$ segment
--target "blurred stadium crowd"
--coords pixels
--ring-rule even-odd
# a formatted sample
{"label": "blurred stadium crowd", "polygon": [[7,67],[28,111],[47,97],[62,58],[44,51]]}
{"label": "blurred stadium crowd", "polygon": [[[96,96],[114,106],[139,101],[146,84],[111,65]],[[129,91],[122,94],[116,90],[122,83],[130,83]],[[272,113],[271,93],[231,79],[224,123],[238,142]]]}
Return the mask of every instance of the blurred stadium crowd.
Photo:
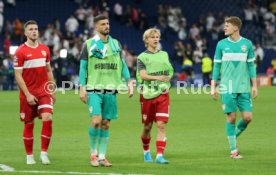
{"label": "blurred stadium crowd", "polygon": [[[276,20],[275,16],[276,12],[276,1],[272,0],[234,0],[228,1],[222,0],[221,3],[228,3],[226,8],[218,4],[213,0],[209,2],[210,6],[217,4],[220,7],[213,7],[201,13],[197,13],[196,4],[191,6],[191,10],[196,13],[191,17],[185,10],[189,5],[189,1],[185,1],[174,4],[164,0],[152,0],[151,4],[145,0],[135,0],[131,1],[123,0],[112,1],[104,0],[61,0],[61,2],[71,4],[72,9],[67,12],[65,19],[56,18],[50,19],[39,26],[40,30],[40,41],[50,48],[52,56],[52,65],[58,87],[61,87],[61,81],[71,81],[77,84],[78,80],[79,55],[84,41],[94,35],[94,27],[93,20],[96,15],[103,14],[110,17],[111,27],[111,34],[120,41],[123,46],[123,53],[132,76],[135,77],[136,63],[136,58],[139,53],[143,51],[142,32],[149,27],[154,26],[161,30],[162,40],[160,47],[169,52],[170,58],[175,70],[175,80],[185,80],[191,83],[198,78],[205,84],[209,82],[209,77],[212,70],[212,59],[217,41],[224,37],[223,26],[225,17],[231,15],[236,15],[242,17],[244,25],[241,34],[254,41],[255,47],[256,63],[258,74],[266,74],[274,78],[276,71]],[[19,6],[35,3],[35,0],[0,0],[0,68],[0,89],[5,90],[11,90],[16,89],[13,73],[12,52],[13,46],[17,46],[25,41],[23,27],[24,23],[27,19],[22,18],[24,12],[19,16],[14,15],[10,16],[13,11],[24,8]],[[36,5],[37,11],[44,8],[45,4],[36,1]],[[132,38],[125,39],[121,36],[128,36],[134,33],[137,34]],[[200,0],[196,0],[194,3],[202,4]],[[47,7],[48,11],[51,11],[51,7]],[[57,5],[53,0],[52,5]],[[34,20],[40,19],[34,16]],[[243,7],[237,10],[236,7]],[[230,8],[233,4],[233,10]],[[38,20],[39,24],[43,22]]]}

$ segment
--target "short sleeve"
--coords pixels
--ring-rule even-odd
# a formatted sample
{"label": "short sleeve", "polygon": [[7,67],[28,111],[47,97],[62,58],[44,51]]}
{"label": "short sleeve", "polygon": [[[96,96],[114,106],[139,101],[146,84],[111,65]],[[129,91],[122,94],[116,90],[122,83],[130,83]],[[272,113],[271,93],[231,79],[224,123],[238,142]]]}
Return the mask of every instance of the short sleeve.
{"label": "short sleeve", "polygon": [[140,72],[140,70],[145,70],[146,68],[145,64],[140,60],[138,58],[137,63],[137,68]]}
{"label": "short sleeve", "polygon": [[23,69],[24,63],[24,57],[21,53],[19,49],[17,49],[13,57],[13,63],[14,69]]}
{"label": "short sleeve", "polygon": [[219,42],[216,47],[216,49],[214,59],[215,64],[217,61],[217,63],[221,63],[222,57],[222,51],[220,42]]}
{"label": "short sleeve", "polygon": [[47,53],[46,60],[46,64],[50,64],[51,58],[51,56],[49,48],[47,46]]}
{"label": "short sleeve", "polygon": [[248,53],[247,62],[252,62],[256,59],[255,58],[254,50],[252,42],[250,42],[248,50]]}

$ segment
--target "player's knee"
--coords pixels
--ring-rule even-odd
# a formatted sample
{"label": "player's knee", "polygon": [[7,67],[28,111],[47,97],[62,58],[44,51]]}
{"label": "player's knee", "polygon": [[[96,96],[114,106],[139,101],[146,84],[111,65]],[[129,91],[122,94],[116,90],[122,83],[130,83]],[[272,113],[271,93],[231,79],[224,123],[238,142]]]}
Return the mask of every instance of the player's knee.
{"label": "player's knee", "polygon": [[99,120],[92,120],[92,125],[94,128],[98,128],[100,125],[101,121]]}
{"label": "player's knee", "polygon": [[165,123],[157,123],[157,129],[160,131],[165,131],[166,126]]}
{"label": "player's knee", "polygon": [[52,120],[52,114],[50,113],[42,113],[41,115],[42,121],[48,121]]}
{"label": "player's knee", "polygon": [[152,127],[150,126],[152,125],[144,125],[144,132],[149,133],[150,132]]}
{"label": "player's knee", "polygon": [[109,123],[111,123],[107,120],[102,120],[101,124],[101,128],[104,129],[109,129]]}
{"label": "player's knee", "polygon": [[245,115],[243,119],[245,123],[250,123],[252,120],[252,115],[247,115],[246,117]]}
{"label": "player's knee", "polygon": [[227,116],[227,121],[230,123],[234,124],[236,120],[236,113],[228,113]]}
{"label": "player's knee", "polygon": [[94,128],[98,128],[100,126],[101,122],[102,121],[101,116],[93,116],[92,118],[92,122],[91,123]]}

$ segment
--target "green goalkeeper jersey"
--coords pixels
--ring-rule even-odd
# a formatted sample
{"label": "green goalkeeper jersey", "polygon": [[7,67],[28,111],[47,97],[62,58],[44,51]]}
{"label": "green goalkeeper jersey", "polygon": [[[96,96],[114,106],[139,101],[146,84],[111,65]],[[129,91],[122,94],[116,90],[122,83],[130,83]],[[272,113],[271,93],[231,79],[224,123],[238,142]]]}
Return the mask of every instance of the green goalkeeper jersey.
{"label": "green goalkeeper jersey", "polygon": [[220,73],[221,75],[220,88],[221,92],[234,93],[246,93],[250,92],[250,78],[256,78],[256,72],[254,64],[255,59],[253,46],[251,41],[245,38],[241,37],[238,41],[233,41],[228,37],[218,42],[216,49],[214,60],[213,80],[217,80]]}

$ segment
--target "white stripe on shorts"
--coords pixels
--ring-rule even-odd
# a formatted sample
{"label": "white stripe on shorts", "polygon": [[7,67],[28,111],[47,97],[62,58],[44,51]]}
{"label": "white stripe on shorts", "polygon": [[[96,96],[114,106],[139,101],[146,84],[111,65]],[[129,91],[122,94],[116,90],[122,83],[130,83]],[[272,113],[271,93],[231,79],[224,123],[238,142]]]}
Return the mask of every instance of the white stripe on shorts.
{"label": "white stripe on shorts", "polygon": [[53,106],[48,104],[46,104],[38,106],[38,110],[42,108],[48,108],[53,109]]}
{"label": "white stripe on shorts", "polygon": [[156,116],[165,117],[169,117],[169,114],[165,113],[156,113]]}

